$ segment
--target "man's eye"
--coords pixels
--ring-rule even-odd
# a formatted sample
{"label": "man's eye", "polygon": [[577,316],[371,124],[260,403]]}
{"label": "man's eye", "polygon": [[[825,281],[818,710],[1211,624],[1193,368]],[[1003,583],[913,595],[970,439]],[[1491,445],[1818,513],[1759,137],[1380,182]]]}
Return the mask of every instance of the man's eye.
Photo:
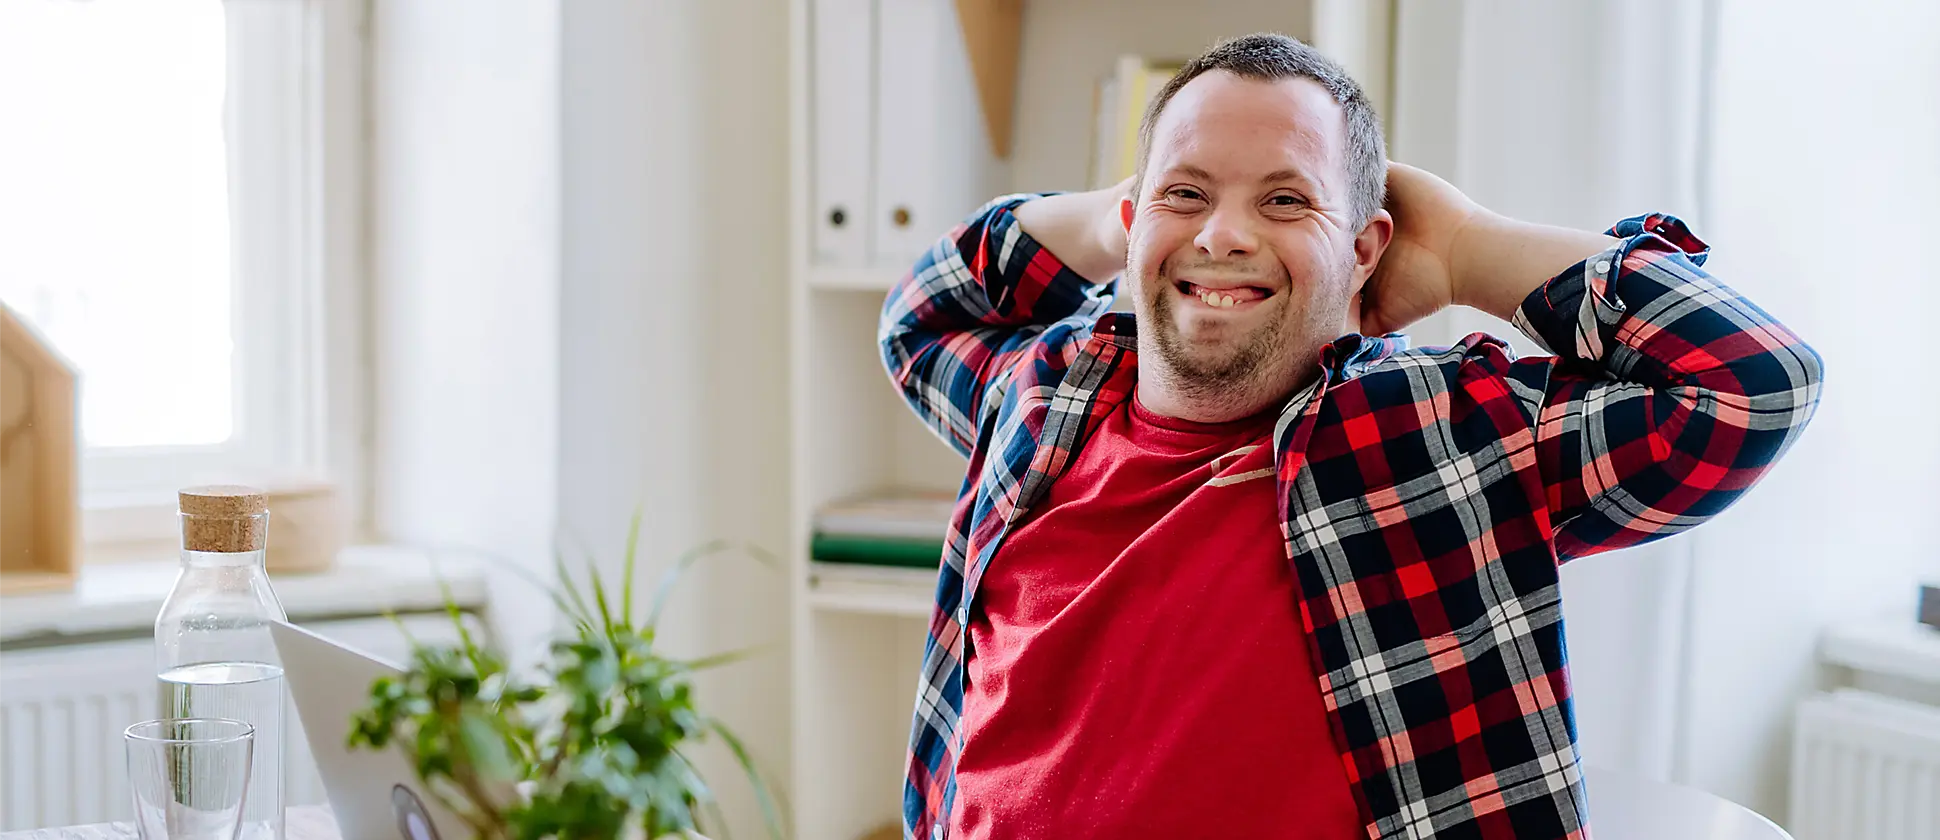
{"label": "man's eye", "polygon": [[1189,188],[1177,187],[1168,191],[1167,196],[1189,200],[1203,200],[1203,195],[1196,190]]}
{"label": "man's eye", "polygon": [[1273,196],[1269,198],[1269,203],[1274,206],[1288,207],[1295,206],[1299,206],[1305,204],[1304,200],[1299,197],[1294,195],[1283,194]]}

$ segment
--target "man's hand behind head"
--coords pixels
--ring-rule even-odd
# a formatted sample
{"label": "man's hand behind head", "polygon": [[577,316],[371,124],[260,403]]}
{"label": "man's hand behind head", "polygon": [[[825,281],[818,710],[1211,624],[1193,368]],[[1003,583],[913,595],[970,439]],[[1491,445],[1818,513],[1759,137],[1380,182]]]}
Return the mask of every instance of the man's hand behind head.
{"label": "man's hand behind head", "polygon": [[1399,331],[1436,313],[1458,300],[1451,258],[1459,232],[1484,210],[1451,184],[1419,168],[1390,161],[1385,210],[1393,218],[1393,236],[1356,302],[1361,333],[1374,336]]}

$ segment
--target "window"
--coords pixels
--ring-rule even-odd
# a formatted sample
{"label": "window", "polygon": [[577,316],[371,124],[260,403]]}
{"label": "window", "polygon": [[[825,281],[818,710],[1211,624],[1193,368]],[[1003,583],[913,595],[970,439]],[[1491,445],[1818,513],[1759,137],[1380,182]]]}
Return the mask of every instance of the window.
{"label": "window", "polygon": [[353,8],[339,0],[0,0],[0,109],[9,124],[0,144],[0,298],[46,335],[81,371],[82,494],[90,542],[162,537],[171,526],[172,491],[189,482],[325,475],[342,483],[355,478],[357,455],[336,444],[356,422],[358,258],[355,236],[359,56]]}

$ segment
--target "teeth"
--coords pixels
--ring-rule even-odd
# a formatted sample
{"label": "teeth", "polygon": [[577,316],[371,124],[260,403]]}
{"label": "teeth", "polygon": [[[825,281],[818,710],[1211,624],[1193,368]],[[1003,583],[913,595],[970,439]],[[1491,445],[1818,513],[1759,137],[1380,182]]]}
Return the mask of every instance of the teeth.
{"label": "teeth", "polygon": [[1198,297],[1205,305],[1215,308],[1233,308],[1242,303],[1249,302],[1264,296],[1250,294],[1246,296],[1219,290],[1203,288],[1191,283],[1180,283],[1180,290]]}

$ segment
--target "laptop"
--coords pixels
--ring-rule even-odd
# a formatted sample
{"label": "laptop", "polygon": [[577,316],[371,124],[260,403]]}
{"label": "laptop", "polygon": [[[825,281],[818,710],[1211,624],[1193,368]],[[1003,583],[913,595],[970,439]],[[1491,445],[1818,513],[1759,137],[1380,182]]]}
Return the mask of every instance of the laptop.
{"label": "laptop", "polygon": [[469,827],[420,789],[408,758],[394,747],[380,752],[364,748],[353,751],[347,747],[351,716],[366,703],[370,685],[381,676],[402,673],[402,668],[286,622],[271,622],[271,631],[284,667],[286,681],[318,767],[341,837],[357,840],[457,840],[469,836]]}

